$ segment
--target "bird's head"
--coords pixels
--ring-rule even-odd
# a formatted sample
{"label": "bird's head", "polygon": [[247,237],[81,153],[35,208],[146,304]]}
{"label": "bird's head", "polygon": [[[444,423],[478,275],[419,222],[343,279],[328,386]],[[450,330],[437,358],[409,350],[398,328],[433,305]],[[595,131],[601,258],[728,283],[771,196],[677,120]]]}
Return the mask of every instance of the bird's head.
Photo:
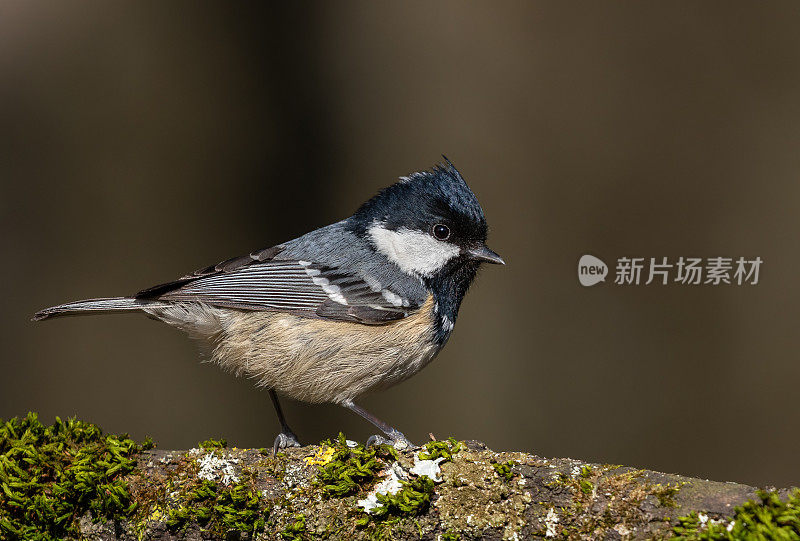
{"label": "bird's head", "polygon": [[475,196],[453,164],[445,157],[445,162],[428,171],[417,172],[401,179],[362,205],[351,219],[360,233],[371,242],[375,248],[403,271],[428,282],[446,275],[467,273],[471,279],[481,262],[504,264],[503,259],[485,245],[488,230],[483,211]]}

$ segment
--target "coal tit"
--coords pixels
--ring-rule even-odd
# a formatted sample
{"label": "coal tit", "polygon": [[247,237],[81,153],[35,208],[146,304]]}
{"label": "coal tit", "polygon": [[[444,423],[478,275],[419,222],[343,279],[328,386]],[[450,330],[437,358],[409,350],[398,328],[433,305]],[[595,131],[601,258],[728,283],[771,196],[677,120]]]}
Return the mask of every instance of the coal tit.
{"label": "coal tit", "polygon": [[250,377],[269,390],[281,427],[273,450],[300,445],[282,413],[277,394],[312,403],[333,402],[356,412],[379,428],[386,436],[372,436],[368,443],[391,443],[403,448],[411,445],[404,435],[353,402],[359,396],[394,385],[414,375],[431,361],[449,339],[463,298],[482,262],[504,264],[503,259],[486,246],[487,226],[482,208],[456,168],[446,157],[444,164],[404,177],[362,205],[351,217],[279,245],[227,260],[128,297],[91,299],[50,307],[35,314],[34,321],[63,315],[111,312],[140,311],[208,342],[213,360],[231,373]]}

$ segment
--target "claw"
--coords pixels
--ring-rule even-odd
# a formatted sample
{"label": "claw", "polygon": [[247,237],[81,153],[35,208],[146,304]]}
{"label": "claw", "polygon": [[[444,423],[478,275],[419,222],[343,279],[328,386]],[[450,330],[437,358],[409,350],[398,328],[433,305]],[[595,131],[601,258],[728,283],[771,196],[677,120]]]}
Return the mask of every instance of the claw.
{"label": "claw", "polygon": [[293,433],[289,432],[281,432],[275,439],[273,447],[273,457],[281,450],[290,447],[300,447],[301,445],[296,437]]}
{"label": "claw", "polygon": [[374,434],[367,439],[365,446],[368,447],[377,446],[387,444],[392,444],[391,440],[380,435]]}
{"label": "claw", "polygon": [[390,439],[381,435],[374,434],[369,437],[366,442],[366,447],[381,445],[390,445],[399,450],[404,450],[417,447],[412,443],[400,432],[395,432]]}

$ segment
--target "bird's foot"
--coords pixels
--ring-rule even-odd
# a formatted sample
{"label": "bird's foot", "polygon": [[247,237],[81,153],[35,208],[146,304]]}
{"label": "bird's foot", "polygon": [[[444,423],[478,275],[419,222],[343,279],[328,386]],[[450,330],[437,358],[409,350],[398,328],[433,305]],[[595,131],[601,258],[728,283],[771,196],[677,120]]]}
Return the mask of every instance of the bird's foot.
{"label": "bird's foot", "polygon": [[388,437],[376,434],[369,437],[366,442],[366,447],[381,445],[390,445],[399,450],[405,450],[417,447],[407,439],[403,434],[398,431],[396,431]]}
{"label": "bird's foot", "polygon": [[301,445],[297,438],[295,434],[290,431],[286,431],[280,433],[275,439],[273,447],[273,456],[277,454],[281,450],[285,449],[289,447],[300,447]]}

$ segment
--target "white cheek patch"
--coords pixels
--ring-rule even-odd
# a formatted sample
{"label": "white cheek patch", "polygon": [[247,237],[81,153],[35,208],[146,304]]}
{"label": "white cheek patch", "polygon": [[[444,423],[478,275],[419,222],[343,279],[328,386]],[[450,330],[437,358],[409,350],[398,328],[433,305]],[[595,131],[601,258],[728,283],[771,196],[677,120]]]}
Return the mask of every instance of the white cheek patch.
{"label": "white cheek patch", "polygon": [[375,223],[367,230],[377,249],[385,255],[406,273],[428,277],[440,269],[449,261],[460,253],[459,247],[447,242],[438,240],[426,233],[403,228],[396,231],[389,230],[380,223]]}

